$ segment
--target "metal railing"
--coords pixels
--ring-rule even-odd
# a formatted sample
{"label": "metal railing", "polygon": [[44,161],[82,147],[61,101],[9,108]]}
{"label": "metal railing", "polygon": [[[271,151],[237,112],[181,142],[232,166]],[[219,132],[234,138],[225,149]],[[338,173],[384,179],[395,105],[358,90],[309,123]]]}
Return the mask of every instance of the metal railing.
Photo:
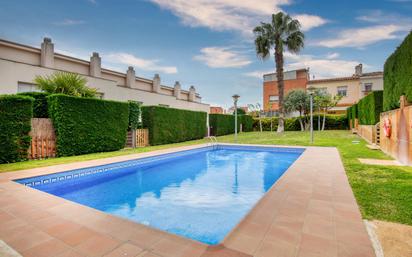
{"label": "metal railing", "polygon": [[210,137],[206,137],[210,140],[210,145],[211,145],[213,149],[217,149],[218,147],[218,142],[216,137],[214,136],[208,136]]}

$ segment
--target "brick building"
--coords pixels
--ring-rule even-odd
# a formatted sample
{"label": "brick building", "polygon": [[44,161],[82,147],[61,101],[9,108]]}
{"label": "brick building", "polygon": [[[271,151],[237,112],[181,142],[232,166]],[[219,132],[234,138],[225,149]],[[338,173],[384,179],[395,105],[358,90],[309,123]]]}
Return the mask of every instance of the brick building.
{"label": "brick building", "polygon": [[[270,73],[263,76],[264,81],[263,88],[263,106],[265,113],[271,110],[275,111],[278,110],[278,103],[279,99],[277,82],[276,73]],[[284,96],[286,96],[289,91],[299,89],[305,90],[309,79],[309,69],[301,69],[297,70],[288,71],[284,72]]]}

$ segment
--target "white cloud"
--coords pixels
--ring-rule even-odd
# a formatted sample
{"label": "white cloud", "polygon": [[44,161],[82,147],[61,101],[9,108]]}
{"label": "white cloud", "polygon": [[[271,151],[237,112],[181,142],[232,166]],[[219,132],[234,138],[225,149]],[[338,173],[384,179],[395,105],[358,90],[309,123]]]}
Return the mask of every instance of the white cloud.
{"label": "white cloud", "polygon": [[246,76],[256,78],[262,79],[264,74],[272,73],[274,72],[274,68],[273,70],[263,70],[247,72],[242,75]]}
{"label": "white cloud", "polygon": [[[316,79],[325,78],[335,77],[350,76],[354,73],[355,66],[360,62],[352,60],[330,59],[317,58],[312,55],[296,55],[288,53],[285,54],[286,66],[286,70],[291,70],[305,68],[310,68],[310,74],[315,76]],[[368,68],[370,66],[363,64],[364,68]]]}
{"label": "white cloud", "polygon": [[150,60],[139,58],[133,55],[128,53],[119,52],[117,53],[112,53],[105,56],[106,57],[108,62],[115,63],[125,64],[129,66],[133,66],[146,71],[154,71],[162,73],[170,74],[174,74],[178,72],[177,68],[174,66],[163,66],[158,64],[159,60]]}
{"label": "white cloud", "polygon": [[86,22],[82,20],[65,19],[64,20],[52,23],[55,25],[60,26],[70,26],[83,24]]}
{"label": "white cloud", "polygon": [[339,53],[335,52],[331,53],[328,53],[326,57],[328,59],[335,59],[339,57],[341,55]]}
{"label": "white cloud", "polygon": [[[171,11],[181,19],[184,25],[194,27],[207,27],[215,31],[231,30],[240,32],[245,35],[252,36],[252,29],[262,21],[269,21],[269,15],[273,13],[281,10],[280,6],[292,4],[292,0],[261,0],[257,1],[253,0],[193,0],[189,1],[183,0],[149,0],[163,8]],[[301,19],[303,29],[307,30],[324,24],[327,21],[317,16],[304,14],[300,14],[295,16]]]}
{"label": "white cloud", "polygon": [[302,26],[302,30],[305,31],[311,30],[312,29],[323,25],[329,22],[325,19],[321,17],[313,15],[303,14],[296,14],[298,15],[293,15],[294,20],[295,19],[298,19]]}
{"label": "white cloud", "polygon": [[316,43],[317,45],[330,48],[341,47],[363,47],[380,41],[394,39],[399,38],[398,33],[407,31],[405,27],[398,25],[375,25],[377,26],[372,26],[354,29],[348,29],[340,31],[335,38],[325,39],[320,41]]}
{"label": "white cloud", "polygon": [[240,53],[229,48],[221,47],[207,47],[200,50],[201,54],[194,56],[194,60],[204,62],[208,66],[212,68],[234,68],[243,67],[248,65],[252,62],[248,58],[244,56]]}

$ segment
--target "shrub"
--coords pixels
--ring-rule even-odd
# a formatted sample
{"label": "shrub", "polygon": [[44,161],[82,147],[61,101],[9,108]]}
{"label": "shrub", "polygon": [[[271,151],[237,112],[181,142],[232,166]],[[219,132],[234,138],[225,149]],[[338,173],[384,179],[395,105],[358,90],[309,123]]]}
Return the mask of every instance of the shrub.
{"label": "shrub", "polygon": [[412,102],[412,33],[411,31],[401,44],[396,50],[386,61],[384,67],[384,82],[383,105],[383,110],[386,111],[394,109],[399,108],[399,100],[401,95],[405,95],[408,100]]}
{"label": "shrub", "polygon": [[[234,126],[235,122],[235,115],[225,114],[209,114],[209,124],[211,131],[211,135],[218,136],[230,134],[236,133],[235,132]],[[242,124],[242,131],[246,132],[248,131],[252,131],[253,129],[254,120],[252,116],[248,115],[238,115],[238,131],[240,131],[240,124]]]}
{"label": "shrub", "polygon": [[179,142],[203,138],[206,134],[207,130],[206,125],[206,118],[207,113],[203,112],[177,109],[157,106],[142,106],[142,122],[144,127],[149,129],[149,143],[152,145],[156,145]]}
{"label": "shrub", "polygon": [[218,136],[230,134],[234,133],[235,116],[230,114],[209,114],[209,123],[210,131],[211,135]]}
{"label": "shrub", "polygon": [[[326,119],[325,128],[327,130],[343,130],[348,128],[348,123],[346,115],[326,115]],[[298,118],[294,117],[295,118],[285,118],[285,131],[299,131],[301,130]],[[270,131],[270,123],[271,119],[273,123],[272,131],[276,131],[278,124],[278,117],[273,117],[273,118],[262,118],[262,125],[263,131]],[[318,115],[314,114],[313,118],[314,130],[318,130]],[[260,131],[259,123],[259,119],[254,119],[253,128],[256,131]],[[323,116],[320,116],[321,122],[322,127]]]}
{"label": "shrub", "polygon": [[240,117],[242,125],[242,131],[246,132],[253,131],[253,126],[254,120],[252,116],[248,115],[242,115],[238,116]]}
{"label": "shrub", "polygon": [[358,102],[356,106],[357,110],[357,115],[359,120],[359,124],[364,125],[374,125],[379,122],[380,118],[380,114],[383,110],[383,91],[374,91],[369,94],[363,98]]}
{"label": "shrub", "polygon": [[86,78],[76,73],[58,71],[48,76],[36,76],[34,81],[41,90],[48,93],[53,94],[63,94],[80,97],[95,97],[98,91],[94,88],[90,88],[86,86],[87,82]]}
{"label": "shrub", "polygon": [[0,96],[0,163],[8,163],[26,160],[28,155],[28,150],[31,140],[29,133],[31,129],[31,120],[33,113],[33,98],[27,96],[9,95]]}
{"label": "shrub", "polygon": [[124,147],[126,139],[126,134],[128,126],[129,112],[129,107],[128,103],[89,98],[74,97],[61,94],[48,95],[49,114],[54,126],[57,138],[57,156],[67,156],[98,152],[111,151],[118,150]]}
{"label": "shrub", "polygon": [[29,96],[34,98],[33,109],[33,117],[36,118],[48,118],[48,110],[47,99],[48,93],[40,92],[26,92],[22,93],[18,93],[18,95],[22,95]]}
{"label": "shrub", "polygon": [[136,129],[141,127],[141,104],[135,101],[128,101],[129,105],[129,129]]}

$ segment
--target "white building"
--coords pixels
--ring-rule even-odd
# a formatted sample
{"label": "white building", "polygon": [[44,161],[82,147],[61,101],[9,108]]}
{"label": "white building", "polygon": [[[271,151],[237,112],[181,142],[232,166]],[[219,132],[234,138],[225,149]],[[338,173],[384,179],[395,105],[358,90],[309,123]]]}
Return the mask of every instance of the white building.
{"label": "white building", "polygon": [[50,75],[57,71],[63,71],[77,73],[83,76],[87,79],[87,85],[93,88],[96,88],[102,98],[106,99],[122,101],[132,100],[140,102],[145,105],[159,105],[182,109],[209,112],[209,105],[201,102],[201,98],[192,85],[188,90],[182,90],[179,81],[175,83],[174,87],[162,86],[160,76],[156,73],[152,79],[148,79],[135,76],[135,71],[133,67],[129,67],[126,73],[119,72],[107,69],[101,68],[101,59],[98,53],[93,53],[89,61],[79,59],[54,52],[54,45],[50,38],[45,38],[40,48],[36,48],[0,39],[0,94],[14,94],[19,92],[36,91],[38,90],[33,81],[37,75]]}

